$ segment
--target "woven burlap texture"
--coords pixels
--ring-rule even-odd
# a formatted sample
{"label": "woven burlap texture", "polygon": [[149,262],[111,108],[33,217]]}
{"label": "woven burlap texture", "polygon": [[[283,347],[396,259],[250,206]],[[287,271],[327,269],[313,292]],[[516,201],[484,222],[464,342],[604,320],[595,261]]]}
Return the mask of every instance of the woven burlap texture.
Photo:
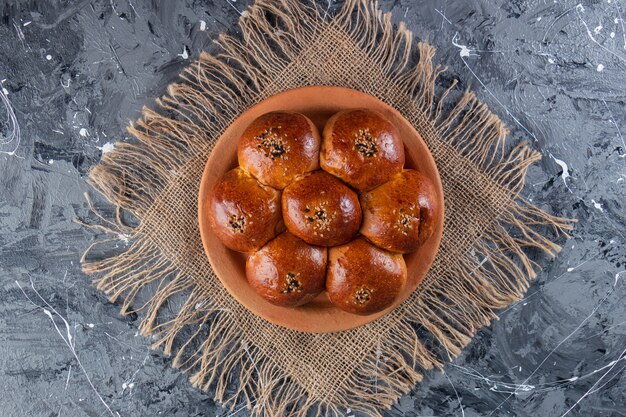
{"label": "woven burlap texture", "polygon": [[[244,404],[256,415],[340,414],[348,408],[377,416],[421,380],[424,371],[442,365],[459,354],[480,328],[489,324],[499,310],[522,298],[538,266],[527,256],[528,249],[554,256],[560,247],[552,241],[571,229],[568,220],[551,216],[518,197],[528,167],[541,157],[525,144],[510,146],[504,142],[507,132],[501,121],[470,93],[457,91],[456,81],[435,83],[444,69],[431,63],[436,51],[424,42],[412,47],[412,34],[366,0],[347,0],[337,15],[329,16],[312,1],[284,0],[259,0],[240,18],[241,36],[220,36],[218,54],[203,54],[181,74],[181,82],[169,86],[168,92],[129,129],[137,140],[133,143],[119,142],[90,173],[90,182],[121,211],[131,213],[139,222],[137,228],[124,225],[120,218],[103,221],[99,228],[132,241],[126,251],[104,259],[92,260],[90,248],[83,258],[83,268],[114,301],[122,299],[122,313],[142,310],[141,333],[153,336],[154,346],[173,356],[173,365],[188,373],[194,385],[214,393],[217,400],[233,408]],[[352,330],[329,334],[307,334],[278,327],[252,314],[231,297],[214,274],[202,249],[197,220],[197,195],[204,166],[217,139],[236,117],[259,101],[285,90],[308,85],[342,86],[365,92],[393,106],[421,133],[436,161],[444,188],[446,211],[444,232],[439,253],[423,284],[404,304],[381,319]],[[164,318],[162,310],[171,296],[187,299],[175,316]],[[148,303],[134,306],[141,292],[147,293]],[[112,241],[103,237],[93,247]]]}

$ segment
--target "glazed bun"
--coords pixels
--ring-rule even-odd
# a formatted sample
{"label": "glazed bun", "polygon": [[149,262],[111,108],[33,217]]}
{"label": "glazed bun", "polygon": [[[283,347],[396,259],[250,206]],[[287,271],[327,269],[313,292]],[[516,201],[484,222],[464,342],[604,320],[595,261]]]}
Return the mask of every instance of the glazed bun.
{"label": "glazed bun", "polygon": [[246,264],[246,274],[248,282],[255,291],[266,300],[276,305],[288,307],[297,306],[309,302],[324,290],[325,284],[327,257],[327,249],[323,247],[312,246],[288,232],[284,232],[249,257]]}
{"label": "glazed bun", "polygon": [[208,213],[212,230],[225,246],[236,251],[247,252],[257,250],[279,233],[282,227],[279,191],[261,184],[250,175],[239,167],[227,172],[216,185],[209,196]]}
{"label": "glazed bun", "polygon": [[282,211],[285,224],[289,231],[309,244],[323,246],[334,246],[348,242],[357,232],[361,224],[362,213],[357,194],[335,177],[323,171],[316,171],[285,187],[282,196]]}
{"label": "glazed bun", "polygon": [[296,113],[276,112],[262,115],[250,124],[240,139],[238,146],[238,160],[241,167],[253,175],[262,183],[277,189],[282,189],[303,174],[319,168],[320,135],[315,125],[306,116]]}
{"label": "glazed bun", "polygon": [[434,185],[420,172],[413,170],[406,170],[394,177],[388,182],[371,191],[361,195],[360,200],[363,212],[363,222],[360,233],[378,246],[393,252],[402,253],[407,253],[415,251],[433,234],[437,220],[436,215],[438,211],[438,201]]}
{"label": "glazed bun", "polygon": [[384,183],[396,174],[402,171],[405,160],[404,148],[398,129],[380,113],[364,109],[341,111],[331,117],[324,128],[320,159],[322,169],[336,176],[354,188],[362,192],[370,190]]}
{"label": "glazed bun", "polygon": [[330,248],[329,255],[326,288],[329,298],[335,306],[347,312],[362,315],[367,315],[379,312],[392,305],[399,296],[407,280],[407,272],[405,263],[402,255],[390,253],[373,245],[361,236],[346,245]]}

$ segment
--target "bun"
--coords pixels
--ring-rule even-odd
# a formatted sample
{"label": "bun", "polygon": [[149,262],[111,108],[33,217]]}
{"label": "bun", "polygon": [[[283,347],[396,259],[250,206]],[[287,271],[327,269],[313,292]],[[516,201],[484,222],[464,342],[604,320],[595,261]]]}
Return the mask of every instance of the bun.
{"label": "bun", "polygon": [[376,245],[393,252],[402,253],[407,253],[415,251],[433,234],[436,223],[436,215],[438,208],[435,187],[423,174],[414,170],[405,170],[386,183],[367,193],[362,194],[360,200],[364,215],[364,219],[360,232]]}
{"label": "bun", "polygon": [[240,139],[238,146],[238,158],[240,166],[254,176],[262,183],[277,189],[282,189],[303,174],[319,168],[319,152],[321,140],[318,130],[312,122],[302,114],[281,112],[263,114],[250,124]]}
{"label": "bun", "polygon": [[212,231],[228,249],[248,253],[245,270],[248,285],[265,300],[277,306],[294,307],[311,301],[324,290],[335,307],[350,313],[368,315],[384,311],[396,304],[407,283],[407,269],[403,255],[416,250],[433,235],[440,211],[438,190],[424,174],[414,170],[404,170],[405,152],[398,128],[382,114],[368,109],[354,109],[337,112],[326,123],[322,138],[313,122],[301,113],[275,112],[264,114],[250,123],[238,142],[238,167],[226,173],[215,186],[208,198],[206,210]]}
{"label": "bun", "polygon": [[286,187],[283,192],[282,199],[282,211],[285,224],[288,230],[293,234],[310,244],[322,246],[333,246],[348,242],[358,231],[361,223],[362,213],[357,194],[335,177],[323,171],[315,171]]}
{"label": "bun", "polygon": [[370,190],[382,184],[401,171],[405,161],[404,147],[397,128],[380,113],[364,109],[342,111],[331,117],[324,128],[320,159],[322,169],[334,175],[361,192]]}
{"label": "bun", "polygon": [[246,264],[246,274],[248,282],[258,294],[268,301],[279,306],[292,307],[306,303],[314,298],[324,290],[325,284],[327,257],[327,249],[323,247],[312,246],[288,232],[284,232],[249,257]]}
{"label": "bun", "polygon": [[402,255],[390,253],[371,244],[364,237],[360,237],[347,244],[329,249],[329,260],[326,284],[326,289],[330,300],[337,307],[348,312],[361,315],[369,315],[383,310],[391,305],[397,299],[407,280],[407,272],[405,263]]}
{"label": "bun", "polygon": [[280,204],[280,195],[279,191],[261,184],[255,179],[239,167],[227,172],[216,185],[209,196],[208,213],[212,230],[225,246],[236,251],[247,252],[259,249],[279,232],[282,226]]}

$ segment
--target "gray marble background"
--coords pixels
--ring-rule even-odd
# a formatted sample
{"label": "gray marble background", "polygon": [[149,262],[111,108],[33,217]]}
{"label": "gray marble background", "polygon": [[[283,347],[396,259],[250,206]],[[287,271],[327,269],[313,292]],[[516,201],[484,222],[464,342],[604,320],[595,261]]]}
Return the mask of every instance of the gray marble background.
{"label": "gray marble background", "polygon": [[[139,116],[141,107],[163,93],[167,84],[222,31],[237,32],[236,21],[247,5],[245,0],[168,1],[162,0],[58,1],[0,3],[0,374],[0,416],[244,416],[246,409],[231,413],[213,402],[210,395],[194,390],[161,353],[149,350],[149,341],[137,335],[137,316],[119,317],[118,306],[109,304],[79,269],[79,256],[95,237],[72,221],[77,217],[91,219],[82,193],[91,192],[84,175],[117,140],[126,140],[125,125]],[[626,39],[626,1],[486,0],[381,1],[419,37],[438,47],[437,61],[447,64],[465,87],[471,87],[509,124],[514,139],[528,139],[544,158],[531,169],[523,195],[551,213],[579,218],[573,237],[556,260],[548,262],[524,300],[501,312],[499,321],[480,332],[461,356],[446,368],[446,374],[432,373],[387,414],[393,416],[626,416],[626,255],[626,159]],[[341,2],[322,3],[335,10]]]}

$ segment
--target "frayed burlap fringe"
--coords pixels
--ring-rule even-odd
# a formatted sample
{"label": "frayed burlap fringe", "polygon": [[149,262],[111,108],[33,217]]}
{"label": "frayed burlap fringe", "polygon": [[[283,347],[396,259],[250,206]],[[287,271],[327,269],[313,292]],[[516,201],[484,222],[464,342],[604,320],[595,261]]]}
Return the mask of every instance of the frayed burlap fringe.
{"label": "frayed burlap fringe", "polygon": [[[553,256],[561,249],[552,241],[571,229],[569,220],[550,216],[519,197],[528,167],[541,157],[525,144],[505,146],[506,128],[471,92],[459,92],[454,81],[441,88],[435,83],[445,68],[433,65],[434,49],[424,42],[412,47],[413,38],[402,22],[394,28],[391,17],[366,0],[348,0],[336,16],[329,16],[312,1],[286,0],[258,0],[240,19],[241,37],[220,36],[218,55],[202,54],[158,102],[156,110],[144,109],[144,117],[128,129],[138,141],[117,144],[90,173],[90,182],[118,208],[117,220],[101,219],[100,229],[131,241],[124,253],[100,260],[83,257],[84,269],[113,301],[122,299],[122,313],[142,310],[141,334],[153,336],[154,346],[173,356],[173,364],[188,374],[194,386],[214,392],[217,400],[233,408],[247,405],[254,415],[268,416],[341,414],[348,408],[377,416],[421,380],[424,370],[439,368],[459,354],[479,329],[498,317],[495,312],[522,298],[538,268],[528,255],[530,250]],[[331,334],[305,334],[280,328],[254,316],[232,299],[216,278],[205,257],[198,232],[196,199],[202,168],[217,139],[237,116],[259,101],[284,90],[307,85],[339,85],[372,94],[399,110],[423,135],[439,167],[446,198],[446,222],[440,251],[424,283],[405,303],[387,316],[357,329]],[[164,306],[175,298],[185,300],[172,317],[163,317]],[[136,228],[123,225],[119,212],[128,211],[140,222]],[[138,306],[141,293],[149,301]],[[110,238],[95,243],[106,245]]]}

